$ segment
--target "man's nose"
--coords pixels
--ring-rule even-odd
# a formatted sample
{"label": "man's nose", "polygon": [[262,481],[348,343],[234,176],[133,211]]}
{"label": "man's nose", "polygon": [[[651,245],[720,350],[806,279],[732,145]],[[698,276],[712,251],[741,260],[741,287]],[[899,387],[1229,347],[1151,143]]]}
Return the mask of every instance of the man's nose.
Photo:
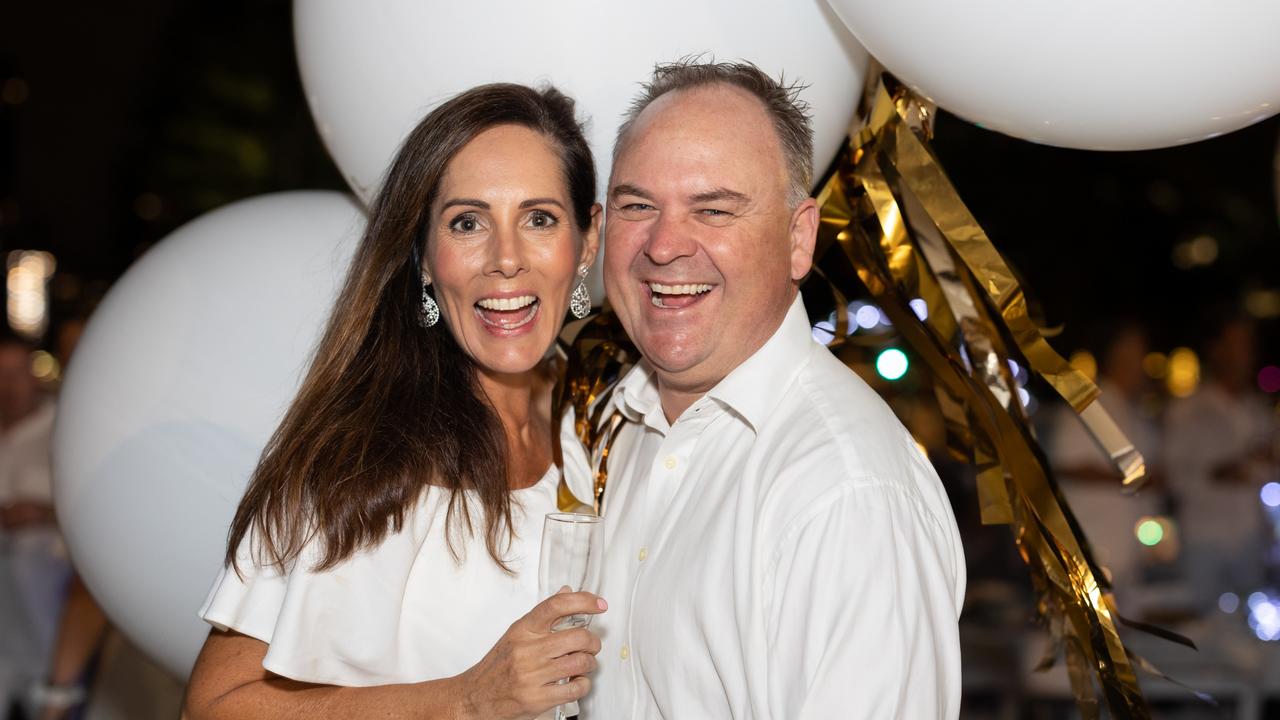
{"label": "man's nose", "polygon": [[688,219],[680,216],[662,213],[651,226],[649,236],[644,249],[646,256],[656,265],[666,265],[677,259],[694,255],[697,249],[697,244],[694,234],[694,229]]}

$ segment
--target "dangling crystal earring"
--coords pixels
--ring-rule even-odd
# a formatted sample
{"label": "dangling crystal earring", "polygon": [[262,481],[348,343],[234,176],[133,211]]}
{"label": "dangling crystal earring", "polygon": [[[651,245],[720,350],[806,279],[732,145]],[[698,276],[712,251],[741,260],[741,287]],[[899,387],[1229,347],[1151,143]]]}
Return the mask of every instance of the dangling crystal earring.
{"label": "dangling crystal earring", "polygon": [[587,316],[591,310],[591,298],[585,283],[585,279],[588,272],[587,266],[583,265],[578,268],[579,281],[572,293],[570,303],[570,311],[575,318],[581,319]]}
{"label": "dangling crystal earring", "polygon": [[430,285],[428,278],[424,275],[423,280],[420,311],[419,316],[419,324],[424,328],[429,328],[436,325],[440,318],[440,310],[438,305],[434,298],[430,294],[428,289]]}

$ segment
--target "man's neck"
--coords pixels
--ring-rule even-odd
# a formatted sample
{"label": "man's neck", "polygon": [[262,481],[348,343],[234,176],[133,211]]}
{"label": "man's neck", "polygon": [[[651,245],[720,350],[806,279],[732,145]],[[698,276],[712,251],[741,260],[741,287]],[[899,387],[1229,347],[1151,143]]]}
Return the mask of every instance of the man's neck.
{"label": "man's neck", "polygon": [[700,399],[713,387],[715,382],[705,388],[687,389],[671,386],[663,381],[659,374],[658,379],[659,399],[668,424],[672,424],[692,405]]}

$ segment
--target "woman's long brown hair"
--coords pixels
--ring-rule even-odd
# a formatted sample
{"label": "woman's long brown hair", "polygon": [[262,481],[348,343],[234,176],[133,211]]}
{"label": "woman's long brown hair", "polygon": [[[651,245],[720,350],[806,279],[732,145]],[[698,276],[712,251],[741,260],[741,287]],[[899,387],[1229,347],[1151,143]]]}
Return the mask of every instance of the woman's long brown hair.
{"label": "woman's long brown hair", "polygon": [[370,211],[368,223],[306,377],[282,421],[265,449],[229,529],[226,562],[238,572],[237,555],[244,539],[252,538],[249,550],[256,563],[286,569],[309,542],[320,542],[314,571],[329,569],[403,527],[405,517],[429,483],[451,490],[445,531],[457,558],[454,528],[477,531],[470,493],[483,516],[486,547],[493,560],[505,569],[503,551],[512,531],[506,435],[497,414],[478,383],[475,364],[443,325],[425,329],[418,324],[423,281],[420,261],[432,204],[449,161],[473,138],[486,129],[503,124],[519,124],[541,132],[558,147],[578,229],[587,230],[595,194],[595,167],[571,100],[553,88],[538,90],[510,83],[480,86],[449,100],[428,115],[405,140]]}

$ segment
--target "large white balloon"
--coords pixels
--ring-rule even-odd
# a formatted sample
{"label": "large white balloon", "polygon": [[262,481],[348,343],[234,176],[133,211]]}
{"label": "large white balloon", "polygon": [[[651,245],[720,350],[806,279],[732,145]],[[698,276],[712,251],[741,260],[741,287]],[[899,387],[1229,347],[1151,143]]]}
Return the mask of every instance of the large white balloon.
{"label": "large white balloon", "polygon": [[260,452],[294,394],[365,221],[353,198],[334,192],[290,192],[241,201],[186,224],[141,258],[112,289],[87,327],[63,387],[54,437],[55,502],[77,568],[111,619],[143,650],[180,678],[186,677],[209,628],[196,616],[221,562],[228,524]]}
{"label": "large white balloon", "polygon": [[1225,133],[1268,117],[1280,109],[1280,2],[1272,0],[991,0],[958,2],[951,0],[829,0],[859,41],[900,79],[947,110],[987,128],[1040,143],[1093,150],[1147,149],[1188,143]]}
{"label": "large white balloon", "polygon": [[844,138],[860,97],[866,56],[822,0],[648,0],[642,3],[603,2],[599,0],[431,2],[420,0],[382,0],[373,3],[344,0],[297,0],[294,4],[295,37],[304,87],[321,136],[354,191],[369,201],[403,138],[435,104],[469,87],[488,82],[553,83],[578,101],[580,111],[590,117],[589,139],[596,155],[602,193],[608,176],[613,138],[622,114],[655,64],[695,53],[712,53],[720,60],[747,58],[772,74],[784,73],[809,85],[802,96],[813,105],[817,168],[825,169]]}

